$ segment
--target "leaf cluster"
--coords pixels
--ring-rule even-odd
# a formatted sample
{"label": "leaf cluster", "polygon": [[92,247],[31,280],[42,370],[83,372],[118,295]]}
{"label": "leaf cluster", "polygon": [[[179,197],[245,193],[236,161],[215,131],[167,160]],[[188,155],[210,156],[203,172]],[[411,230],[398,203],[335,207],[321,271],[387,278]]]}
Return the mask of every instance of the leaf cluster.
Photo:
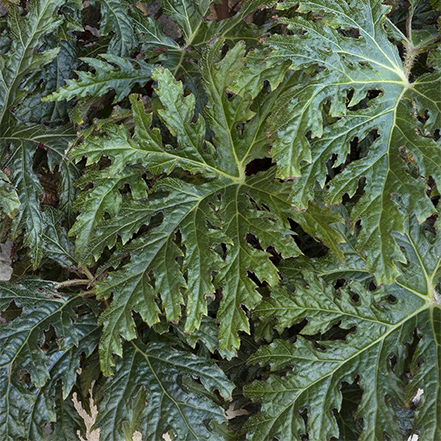
{"label": "leaf cluster", "polygon": [[420,441],[441,440],[441,245],[437,207],[441,182],[441,3],[437,0],[393,0],[249,1],[170,0],[148,3],[126,1],[35,0],[2,2],[0,10],[0,239],[13,241],[11,281],[0,282],[0,437],[2,441],[76,440],[86,429],[72,402],[75,395],[87,411],[91,387],[99,411],[95,425],[104,441],[130,440],[137,430],[145,440],[158,441],[166,434],[175,440],[396,441],[418,435]]}

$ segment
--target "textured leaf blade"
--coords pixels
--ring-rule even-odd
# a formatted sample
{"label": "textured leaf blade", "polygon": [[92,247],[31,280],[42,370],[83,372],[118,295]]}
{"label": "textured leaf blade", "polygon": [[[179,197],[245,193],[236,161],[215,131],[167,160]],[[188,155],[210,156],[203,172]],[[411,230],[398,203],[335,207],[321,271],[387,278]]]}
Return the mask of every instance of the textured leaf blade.
{"label": "textured leaf blade", "polygon": [[[439,248],[439,239],[425,232],[413,218],[407,227],[406,234],[399,237],[398,241],[405,251],[409,264],[400,266],[402,273],[395,284],[371,293],[354,282],[336,293],[333,288],[309,273],[305,273],[306,285],[297,285],[295,295],[282,290],[259,308],[265,319],[276,318],[282,328],[291,326],[307,317],[308,323],[301,333],[306,336],[322,332],[334,323],[347,330],[356,324],[356,330],[346,336],[345,341],[320,341],[327,351],[320,351],[300,336],[294,345],[280,339],[260,349],[250,362],[271,363],[273,370],[292,364],[296,367],[284,379],[274,375],[266,382],[256,382],[246,388],[251,397],[264,402],[263,412],[249,422],[249,439],[264,439],[272,435],[280,439],[297,439],[301,433],[308,433],[311,440],[320,440],[339,435],[337,424],[331,409],[339,409],[341,401],[340,388],[342,381],[352,383],[358,374],[360,386],[364,391],[357,413],[363,420],[364,429],[359,439],[371,441],[381,439],[385,433],[393,439],[399,439],[403,436],[396,422],[395,410],[385,396],[393,396],[399,406],[405,407],[418,387],[430,391],[426,403],[422,402],[417,412],[414,429],[423,439],[432,440],[440,433],[433,419],[439,410],[439,386],[432,387],[434,379],[439,377],[437,362],[439,358],[438,322],[440,311],[439,298],[433,284],[439,281],[441,260],[429,258],[429,254]],[[422,337],[412,358],[414,364],[425,354],[424,362],[420,367],[413,364],[412,377],[409,383],[403,370],[406,354],[401,345],[412,340],[415,328]],[[308,423],[307,428],[296,411],[308,406]],[[399,361],[393,371],[386,362],[392,354],[396,355]],[[388,304],[385,300],[388,295],[393,295],[397,304]],[[352,299],[357,293],[357,303]]]}
{"label": "textured leaf blade", "polygon": [[[439,176],[439,145],[423,136],[409,99],[412,98],[420,114],[427,110],[430,116],[425,124],[429,132],[439,125],[439,107],[434,89],[439,85],[437,72],[424,75],[410,85],[406,64],[401,61],[397,50],[385,29],[387,7],[380,2],[360,1],[355,5],[348,2],[327,1],[323,2],[303,1],[298,3],[300,11],[318,14],[321,18],[317,23],[301,17],[283,20],[295,31],[301,28],[303,33],[290,36],[274,35],[266,41],[273,51],[265,62],[270,65],[290,60],[292,70],[311,72],[317,64],[324,69],[312,77],[303,73],[294,74],[285,85],[281,109],[272,115],[272,128],[276,133],[272,154],[280,164],[278,176],[282,178],[300,177],[293,181],[293,202],[300,208],[305,208],[314,195],[316,181],[324,188],[328,171],[327,162],[333,159],[332,167],[344,166],[344,170],[330,181],[329,203],[339,203],[344,194],[354,195],[361,177],[367,178],[364,194],[352,211],[350,219],[354,222],[360,219],[363,227],[359,238],[359,252],[365,255],[369,270],[374,272],[379,284],[393,280],[399,275],[396,264],[404,259],[399,247],[391,241],[392,231],[402,232],[405,218],[399,207],[401,203],[409,213],[413,210],[421,222],[433,212],[433,207],[425,192],[425,185],[422,180],[411,176],[403,152],[414,155],[423,177]],[[371,131],[376,131],[378,136],[364,156],[348,164],[344,162],[350,152],[350,144],[356,138],[362,141]],[[359,35],[356,39],[341,33],[337,29],[356,29]],[[381,95],[371,101],[367,95],[369,90],[382,90]],[[281,9],[294,6],[294,1],[280,4]],[[250,57],[250,72],[255,68]],[[324,118],[330,121],[323,128]],[[305,137],[309,131],[311,142]]]}
{"label": "textured leaf blade", "polygon": [[17,104],[17,94],[19,86],[26,74],[40,69],[45,64],[51,61],[58,54],[58,49],[51,49],[42,53],[38,53],[34,50],[41,45],[43,36],[54,31],[62,23],[62,18],[57,15],[58,8],[64,3],[62,0],[48,1],[39,0],[34,3],[25,17],[21,17],[21,10],[16,4],[11,4],[7,15],[10,31],[14,39],[11,48],[7,53],[0,56],[1,75],[0,82],[0,122],[3,123],[9,109]]}
{"label": "textured leaf blade", "polygon": [[11,184],[9,179],[7,175],[0,171],[0,205],[2,206],[4,213],[8,216],[13,219],[16,213],[20,207],[20,203],[18,195],[16,191]]}
{"label": "textured leaf blade", "polygon": [[[8,142],[10,143],[10,154],[4,164],[12,170],[11,180],[15,187],[20,201],[20,207],[14,219],[11,234],[11,238],[15,239],[21,230],[25,230],[25,238],[24,245],[28,247],[34,268],[38,266],[43,255],[42,240],[44,225],[43,213],[40,208],[40,203],[43,193],[43,186],[34,171],[34,158],[37,144],[53,151],[64,151],[69,140],[73,138],[72,127],[65,127],[49,130],[43,126],[22,124],[12,124],[9,129],[5,131],[0,139],[0,143],[4,145]],[[54,165],[50,159],[49,164],[53,169]]]}
{"label": "textured leaf blade", "polygon": [[81,261],[85,263],[91,263],[93,259],[99,253],[93,248],[89,248],[94,236],[94,229],[104,222],[103,214],[108,213],[115,216],[119,211],[122,203],[122,196],[119,190],[123,187],[125,183],[134,181],[137,185],[141,185],[140,192],[142,192],[142,186],[146,191],[146,184],[138,181],[143,170],[128,167],[120,173],[109,176],[108,171],[97,171],[91,170],[84,174],[76,183],[80,188],[85,186],[90,182],[94,182],[94,188],[80,194],[75,201],[74,208],[81,211],[75,223],[69,232],[70,235],[76,235],[75,247],[75,251]]}
{"label": "textured leaf blade", "polygon": [[[221,291],[222,297],[217,318],[220,324],[220,350],[231,350],[240,346],[238,331],[250,332],[246,309],[252,310],[260,299],[255,279],[275,287],[279,282],[278,270],[271,260],[271,253],[279,253],[284,257],[297,256],[300,252],[293,239],[288,218],[293,217],[306,226],[314,218],[320,225],[319,238],[338,252],[337,243],[341,241],[340,234],[326,223],[342,222],[339,215],[324,207],[311,206],[309,215],[297,213],[291,207],[290,183],[280,183],[275,178],[276,168],[246,176],[246,166],[254,159],[268,156],[269,141],[266,135],[266,120],[271,109],[260,105],[267,98],[273,107],[277,105],[277,93],[265,89],[260,96],[254,89],[244,98],[238,95],[228,96],[227,90],[233,79],[220,73],[242,69],[244,45],[240,43],[222,59],[220,55],[222,40],[204,51],[201,70],[209,99],[203,114],[195,117],[196,101],[192,95],[185,96],[182,85],[165,69],[156,69],[152,75],[158,82],[157,93],[162,106],[157,113],[174,138],[166,145],[154,125],[152,114],[146,112],[141,101],[131,96],[135,125],[134,137],[130,136],[125,127],[111,124],[103,126],[106,136],[89,137],[71,151],[71,156],[77,161],[86,155],[89,169],[80,185],[84,186],[88,175],[104,155],[112,163],[99,173],[103,180],[96,189],[103,189],[129,164],[144,167],[153,173],[173,174],[173,178],[162,176],[156,181],[147,200],[132,201],[118,197],[107,211],[110,216],[108,221],[99,220],[88,223],[87,235],[82,220],[90,204],[86,203],[87,192],[80,195],[78,207],[84,211],[70,234],[77,234],[77,247],[83,247],[89,258],[99,256],[104,247],[116,247],[115,264],[129,254],[131,261],[96,285],[99,299],[114,298],[100,319],[105,328],[100,348],[103,371],[109,376],[113,364],[112,353],[122,355],[121,339],[132,340],[136,337],[132,314],[136,311],[149,326],[159,322],[159,314],[162,310],[168,320],[176,322],[181,314],[180,305],[186,304],[186,332],[192,332],[200,326],[202,317],[207,314],[206,297]],[[226,247],[225,257],[221,255],[221,243]],[[141,227],[143,231],[140,237],[135,236]],[[128,183],[132,190],[135,180]],[[257,96],[254,104],[251,95]],[[214,133],[207,131],[207,124]]]}
{"label": "textured leaf blade", "polygon": [[[119,362],[113,380],[109,380],[103,391],[106,397],[100,407],[99,415],[96,425],[100,428],[102,440],[112,440],[115,436],[122,437],[121,428],[136,427],[140,429],[147,440],[155,441],[171,429],[178,439],[195,440],[213,439],[220,440],[210,425],[211,421],[222,423],[226,420],[222,409],[214,403],[211,394],[216,388],[226,400],[232,392],[232,385],[221,370],[212,362],[194,355],[174,350],[170,346],[159,343],[151,343],[145,346],[137,342],[125,344],[123,361]],[[203,385],[204,395],[188,388],[197,378]],[[131,407],[136,403],[140,409],[135,414],[135,420],[127,421],[133,414]],[[185,386],[178,381],[183,376],[188,376]],[[139,393],[141,387],[145,395]],[[132,432],[125,435],[131,437]],[[121,385],[115,388],[115,384]]]}
{"label": "textured leaf blade", "polygon": [[34,74],[28,87],[31,94],[21,101],[19,105],[14,112],[16,118],[22,121],[30,121],[39,123],[48,122],[65,122],[69,107],[67,103],[53,102],[42,102],[42,98],[55,91],[56,89],[65,85],[65,80],[73,76],[74,69],[78,67],[78,49],[74,40],[56,42],[54,37],[50,43],[53,46],[59,46],[60,50],[54,60],[44,66],[40,73]]}
{"label": "textured leaf blade", "polygon": [[[80,365],[80,353],[85,352],[88,356],[95,349],[100,335],[95,319],[87,316],[78,320],[72,308],[82,302],[74,297],[69,299],[60,299],[50,284],[37,280],[28,279],[14,285],[2,282],[0,289],[0,310],[5,310],[13,301],[21,311],[21,315],[9,322],[0,324],[1,354],[1,364],[0,387],[3,392],[1,398],[0,426],[6,440],[14,440],[22,438],[40,440],[44,439],[44,427],[47,423],[55,420],[54,399],[58,392],[65,400],[69,394],[75,381],[76,372]],[[42,349],[45,339],[45,334],[52,325],[58,337],[58,344],[48,352]],[[27,371],[30,375],[30,380],[23,379],[22,374]]]}
{"label": "textured leaf blade", "polygon": [[11,236],[14,240],[23,227],[25,230],[25,236],[24,245],[28,247],[34,268],[38,266],[43,256],[43,245],[42,241],[43,229],[43,217],[40,208],[40,202],[39,198],[43,192],[43,188],[33,170],[33,159],[35,148],[31,143],[24,141],[18,141],[14,146],[14,148],[7,164],[10,164],[13,171],[11,177],[17,190],[20,202],[20,208],[14,219]]}
{"label": "textured leaf blade", "polygon": [[100,30],[103,35],[108,35],[110,32],[115,34],[112,38],[109,45],[109,54],[120,56],[130,56],[136,46],[137,41],[135,35],[129,15],[127,10],[128,4],[125,0],[105,0],[98,2],[101,9],[102,19],[100,25]]}
{"label": "textured leaf blade", "polygon": [[118,102],[128,95],[130,91],[135,84],[139,84],[142,86],[150,79],[151,73],[151,67],[145,62],[141,60],[131,60],[110,54],[100,54],[105,61],[97,58],[82,58],[96,73],[77,71],[78,79],[74,80],[70,79],[66,80],[67,84],[51,94],[45,97],[42,101],[60,101],[65,99],[70,100],[74,98],[78,100],[92,96],[96,98],[104,95],[109,91],[113,89],[116,94],[114,99],[114,103]]}
{"label": "textured leaf blade", "polygon": [[165,13],[173,18],[180,28],[185,39],[191,42],[193,36],[197,31],[202,22],[202,18],[209,12],[210,0],[195,0],[197,1],[182,0],[172,1],[168,0],[164,0],[162,4]]}
{"label": "textured leaf blade", "polygon": [[43,239],[44,245],[44,255],[54,260],[62,266],[74,268],[77,266],[77,260],[74,251],[74,245],[73,241],[69,239],[66,229],[61,226],[61,222],[63,218],[63,213],[54,209],[51,207],[46,207],[43,215],[45,227]]}

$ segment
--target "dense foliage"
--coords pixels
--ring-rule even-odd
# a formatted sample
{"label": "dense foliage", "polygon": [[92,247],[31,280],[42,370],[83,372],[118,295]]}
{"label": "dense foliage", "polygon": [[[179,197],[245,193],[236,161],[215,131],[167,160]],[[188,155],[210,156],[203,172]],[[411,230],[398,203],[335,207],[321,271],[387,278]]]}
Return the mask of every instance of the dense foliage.
{"label": "dense foliage", "polygon": [[[177,440],[398,441],[418,433],[420,441],[441,440],[441,242],[437,208],[441,178],[441,2],[437,0],[325,0],[297,1],[255,0],[213,3],[208,0],[161,0],[161,5],[114,0],[93,1],[67,0],[4,1],[0,21],[0,177],[1,239],[14,241],[12,281],[0,283],[0,441],[76,440],[85,428],[71,401],[75,393],[87,410],[90,385],[100,412],[96,423],[103,441],[130,440],[137,429],[145,440],[159,441],[166,432]],[[239,415],[227,421],[228,408],[240,409]]]}

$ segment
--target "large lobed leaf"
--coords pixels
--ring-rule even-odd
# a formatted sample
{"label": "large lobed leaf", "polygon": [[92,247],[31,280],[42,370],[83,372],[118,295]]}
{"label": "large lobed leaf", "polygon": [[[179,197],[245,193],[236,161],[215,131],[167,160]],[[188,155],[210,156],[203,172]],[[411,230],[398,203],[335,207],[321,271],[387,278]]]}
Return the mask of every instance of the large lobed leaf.
{"label": "large lobed leaf", "polygon": [[[35,269],[39,264],[43,256],[43,245],[41,240],[43,233],[43,216],[40,210],[40,199],[43,193],[43,187],[33,170],[35,152],[38,146],[44,147],[52,152],[49,155],[65,150],[68,141],[74,138],[75,133],[70,126],[57,129],[33,124],[26,124],[17,120],[11,112],[27,95],[25,80],[31,74],[39,71],[57,56],[59,48],[39,50],[43,43],[43,37],[52,32],[62,23],[64,17],[57,13],[64,2],[58,0],[54,1],[33,1],[27,14],[23,17],[21,8],[14,4],[10,5],[7,16],[8,31],[13,38],[8,51],[0,54],[0,158],[2,166],[11,169],[11,181],[16,190],[20,203],[13,222],[11,236],[13,240],[24,229],[24,243],[28,248]],[[63,169],[62,188],[60,196],[64,207],[68,208],[74,196],[72,189],[72,178],[69,186],[69,177],[75,174],[75,170],[63,163],[62,158],[49,158],[49,165],[52,172],[56,164]]]}
{"label": "large lobed leaf", "polygon": [[[148,201],[121,201],[117,188],[112,192],[114,200],[105,210],[114,217],[105,223],[101,218],[101,211],[88,220],[81,214],[71,233],[77,233],[77,251],[84,263],[98,257],[105,246],[113,247],[119,235],[124,246],[117,254],[130,253],[131,261],[122,269],[111,273],[97,288],[99,298],[108,298],[113,292],[113,301],[100,319],[104,326],[101,354],[104,372],[109,374],[113,353],[121,355],[120,337],[129,340],[135,338],[132,310],[140,313],[144,321],[151,325],[159,321],[158,314],[163,309],[168,320],[177,321],[181,313],[180,304],[186,303],[186,331],[191,332],[199,327],[202,315],[207,315],[206,297],[220,288],[223,296],[218,314],[220,350],[239,347],[238,330],[249,332],[248,319],[243,308],[252,309],[260,299],[256,285],[248,275],[252,272],[258,280],[275,286],[279,280],[277,269],[269,258],[268,248],[273,247],[286,258],[300,253],[289,231],[288,215],[306,225],[317,219],[323,227],[319,237],[331,246],[340,241],[340,236],[328,224],[339,222],[341,217],[318,206],[306,216],[291,209],[288,185],[274,179],[275,169],[250,176],[245,175],[246,166],[252,159],[267,156],[266,118],[277,96],[267,92],[268,107],[252,111],[251,98],[227,97],[226,90],[231,80],[224,72],[234,72],[242,67],[243,45],[239,44],[219,62],[220,41],[205,51],[200,65],[208,100],[203,114],[215,136],[206,140],[206,123],[201,115],[193,122],[195,99],[193,95],[183,96],[182,84],[176,82],[168,70],[156,70],[153,77],[159,82],[157,93],[162,104],[159,115],[175,139],[176,147],[163,144],[158,129],[151,128],[152,114],[146,114],[141,101],[131,98],[135,122],[135,134],[132,139],[124,126],[106,125],[106,137],[90,137],[72,150],[71,156],[79,161],[84,155],[91,166],[105,154],[112,162],[102,173],[107,179],[105,188],[122,178],[122,173],[127,164],[140,163],[154,174],[186,170],[205,179],[191,183],[175,177],[157,179]],[[131,241],[133,234],[153,223],[146,233]],[[223,242],[226,246],[226,254],[223,258],[215,248]],[[255,236],[261,245],[253,247],[249,242],[249,235]],[[174,235],[179,232],[182,242],[181,249]],[[96,236],[92,243],[86,239],[92,235]],[[161,298],[162,309],[155,300]],[[183,255],[182,267],[177,261]],[[212,271],[217,273],[213,280]]]}
{"label": "large lobed leaf", "polygon": [[[256,45],[266,30],[270,27],[270,23],[260,26],[245,22],[246,17],[258,8],[267,8],[274,4],[275,0],[251,0],[243,3],[240,11],[233,17],[219,21],[204,19],[210,12],[211,1],[203,0],[166,0],[162,2],[162,13],[172,19],[182,37],[178,42],[164,33],[158,20],[149,16],[142,5],[129,6],[125,0],[106,0],[100,4],[104,19],[101,23],[101,31],[105,36],[110,32],[114,32],[107,54],[101,54],[105,61],[95,58],[83,58],[95,72],[77,72],[78,80],[69,80],[66,85],[44,99],[50,101],[76,98],[83,99],[89,95],[96,97],[104,95],[108,91],[113,89],[116,93],[115,102],[119,101],[125,97],[136,83],[142,86],[150,80],[152,66],[162,66],[168,68],[175,76],[182,75],[186,85],[196,97],[198,112],[206,97],[201,81],[201,77],[196,61],[200,59],[202,49],[217,38],[222,38],[232,47],[239,41],[244,41],[249,46]],[[141,49],[141,54],[148,62],[138,59],[129,58],[137,44]]]}
{"label": "large lobed leaf", "polygon": [[[361,179],[366,179],[363,195],[352,210],[351,219],[354,223],[361,218],[362,229],[358,239],[358,251],[366,257],[369,270],[374,272],[379,283],[391,281],[399,274],[396,263],[405,261],[403,254],[391,238],[394,231],[402,233],[405,216],[399,207],[404,205],[406,212],[414,211],[420,223],[435,210],[426,194],[424,181],[411,175],[406,162],[413,161],[426,179],[431,175],[438,183],[440,179],[440,145],[431,136],[441,127],[439,88],[440,74],[438,69],[420,76],[412,83],[410,78],[411,55],[402,63],[396,45],[389,40],[391,24],[385,15],[390,8],[379,1],[362,0],[357,2],[327,0],[322,2],[306,1],[280,3],[279,8],[283,10],[298,4],[298,11],[314,14],[314,21],[298,14],[295,18],[281,19],[293,32],[293,36],[273,35],[265,42],[271,49],[268,59],[252,54],[248,57],[249,67],[237,75],[238,84],[246,78],[270,78],[272,69],[278,69],[283,62],[290,62],[292,70],[299,71],[285,87],[286,91],[281,95],[280,108],[271,117],[274,140],[271,153],[279,165],[277,176],[284,179],[296,178],[293,182],[293,203],[300,208],[305,208],[314,195],[316,181],[324,188],[328,170],[327,163],[332,159],[334,169],[342,165],[344,170],[330,181],[326,201],[331,204],[340,203],[344,194],[354,196]],[[353,139],[362,140],[373,131],[378,137],[360,159],[346,163]],[[437,33],[418,45],[395,28],[395,38],[401,39],[408,52],[415,55],[437,41]],[[422,116],[427,110],[428,116],[424,125],[417,120],[416,111]],[[268,65],[268,75],[260,75],[262,61]],[[379,91],[379,97],[368,99],[371,91]],[[233,85],[232,90],[240,92],[239,85]],[[319,67],[314,76],[304,74],[313,71]],[[438,67],[436,54],[432,66]],[[412,15],[410,11],[409,23],[411,27]]]}
{"label": "large lobed leaf", "polygon": [[[264,320],[276,319],[281,328],[290,327],[306,318],[308,322],[295,343],[279,339],[261,349],[249,359],[249,363],[271,364],[272,371],[291,364],[295,367],[284,377],[273,375],[265,382],[257,381],[246,388],[246,395],[263,403],[262,412],[248,421],[249,440],[265,440],[274,435],[279,441],[299,439],[301,433],[308,433],[310,441],[319,441],[340,436],[333,409],[339,410],[341,405],[341,384],[345,381],[351,384],[355,379],[364,391],[356,416],[362,419],[363,430],[359,439],[363,441],[384,439],[384,435],[397,440],[403,436],[396,420],[394,404],[406,408],[419,387],[424,391],[423,399],[416,411],[412,433],[419,433],[419,440],[435,440],[440,437],[441,429],[438,423],[440,415],[440,333],[441,305],[437,285],[441,277],[440,239],[425,231],[413,217],[407,224],[405,234],[396,236],[408,259],[408,264],[399,266],[401,274],[396,283],[370,292],[354,281],[337,291],[311,272],[304,270],[304,283],[296,285],[295,293],[280,289],[258,307],[255,313]],[[334,325],[347,329],[355,327],[343,341],[320,341],[320,348],[306,337],[323,333]],[[299,412],[306,407],[308,420],[306,425]],[[416,349],[412,350],[409,346],[417,334],[418,338]],[[409,381],[406,370],[406,358],[411,360]],[[341,272],[336,264],[335,273]]]}
{"label": "large lobed leaf", "polygon": [[[12,320],[0,324],[0,388],[1,392],[0,405],[0,430],[4,441],[16,441],[20,439],[44,440],[44,428],[47,423],[56,421],[55,426],[63,425],[64,421],[56,418],[55,405],[59,414],[65,406],[69,407],[70,393],[75,382],[76,372],[80,365],[80,354],[84,352],[88,356],[95,350],[100,334],[95,318],[88,315],[78,318],[73,309],[83,302],[77,297],[62,299],[54,290],[52,284],[36,279],[26,279],[14,285],[4,282],[0,286],[0,310],[14,316]],[[45,335],[53,327],[58,339],[57,345],[44,349]],[[83,425],[77,417],[73,433],[69,439],[76,433],[76,429],[82,429]],[[25,379],[25,373],[29,374],[29,379]]]}
{"label": "large lobed leaf", "polygon": [[125,344],[123,359],[117,365],[114,378],[105,385],[102,392],[105,397],[100,406],[96,425],[100,427],[100,439],[107,441],[118,439],[131,439],[133,432],[137,429],[142,431],[143,439],[154,441],[161,439],[163,434],[170,431],[180,440],[223,440],[215,433],[212,422],[225,423],[226,419],[223,410],[213,401],[215,389],[226,399],[230,397],[233,386],[219,367],[212,362],[202,357],[176,350],[163,343],[150,343],[144,346],[139,340]]}

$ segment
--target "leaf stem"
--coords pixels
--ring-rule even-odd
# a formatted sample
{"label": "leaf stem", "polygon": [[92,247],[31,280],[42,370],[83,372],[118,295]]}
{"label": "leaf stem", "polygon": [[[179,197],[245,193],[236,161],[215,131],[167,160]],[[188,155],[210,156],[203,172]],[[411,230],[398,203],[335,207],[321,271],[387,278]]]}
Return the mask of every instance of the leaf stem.
{"label": "leaf stem", "polygon": [[89,291],[84,291],[80,293],[79,292],[79,296],[83,298],[87,298],[95,296],[96,294],[94,290],[87,290]]}
{"label": "leaf stem", "polygon": [[57,289],[66,287],[82,285],[88,285],[90,284],[90,280],[88,279],[72,279],[74,280],[69,280],[55,284],[55,288]]}
{"label": "leaf stem", "polygon": [[88,277],[89,281],[93,281],[95,277],[93,275],[87,267],[83,267],[85,268],[82,268],[83,273]]}
{"label": "leaf stem", "polygon": [[409,45],[405,44],[406,50],[406,56],[403,62],[403,72],[408,80],[413,66],[416,59],[420,52],[416,50],[410,42]]}

